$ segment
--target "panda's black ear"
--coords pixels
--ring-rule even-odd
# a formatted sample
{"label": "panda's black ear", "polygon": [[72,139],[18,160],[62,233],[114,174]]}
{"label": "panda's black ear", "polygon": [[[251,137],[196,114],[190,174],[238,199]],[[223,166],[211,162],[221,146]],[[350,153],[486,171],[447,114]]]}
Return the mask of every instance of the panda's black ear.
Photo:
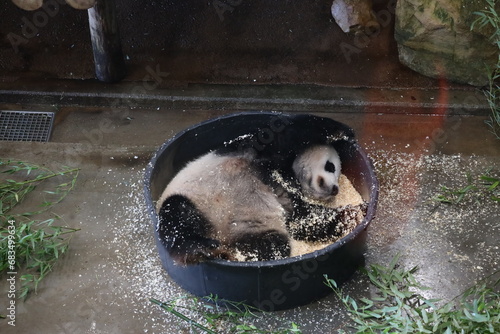
{"label": "panda's black ear", "polygon": [[336,169],[334,164],[332,162],[328,161],[327,161],[324,168],[326,169],[324,170],[331,173],[335,173]]}

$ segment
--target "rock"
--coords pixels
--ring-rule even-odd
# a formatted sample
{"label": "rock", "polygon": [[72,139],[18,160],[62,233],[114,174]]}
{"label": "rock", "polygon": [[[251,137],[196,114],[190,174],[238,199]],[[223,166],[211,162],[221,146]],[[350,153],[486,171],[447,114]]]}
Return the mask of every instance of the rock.
{"label": "rock", "polygon": [[87,9],[92,8],[95,4],[96,0],[66,0],[66,2],[74,8],[79,9]]}
{"label": "rock", "polygon": [[489,38],[492,32],[491,28],[475,28],[471,31],[471,24],[479,17],[473,13],[484,9],[486,2],[482,0],[398,0],[396,9],[395,38],[398,44],[399,58],[403,64],[424,75],[437,78],[444,78],[457,82],[480,86],[488,85],[488,79],[486,66],[495,66],[498,58],[498,49]]}
{"label": "rock", "polygon": [[371,29],[378,30],[380,26],[372,10],[372,0],[334,0],[331,7],[331,12],[336,22],[343,31],[347,33],[353,32],[356,33],[363,31],[367,28]]}
{"label": "rock", "polygon": [[[41,8],[43,4],[43,0],[12,0],[12,2],[22,9],[32,11]],[[68,4],[77,9],[89,9],[95,5],[96,0],[65,0]],[[52,5],[57,1],[57,3],[62,4],[64,3],[63,0],[54,0],[53,1]],[[46,4],[51,4],[48,0]]]}
{"label": "rock", "polygon": [[12,0],[13,3],[22,9],[26,10],[30,10],[30,11],[38,9],[43,6],[43,0]]}

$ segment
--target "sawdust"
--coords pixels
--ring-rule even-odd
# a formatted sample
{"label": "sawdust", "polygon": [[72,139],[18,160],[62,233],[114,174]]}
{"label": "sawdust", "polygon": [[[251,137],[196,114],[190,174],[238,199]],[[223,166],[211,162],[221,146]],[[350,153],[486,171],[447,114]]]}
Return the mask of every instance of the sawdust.
{"label": "sawdust", "polygon": [[[490,156],[486,157],[457,154],[439,154],[427,155],[397,152],[389,150],[373,150],[370,154],[381,185],[380,189],[376,222],[368,229],[367,260],[376,259],[380,263],[384,259],[390,260],[396,250],[405,257],[406,265],[410,268],[416,266],[420,269],[415,275],[424,286],[430,287],[434,294],[426,297],[446,299],[456,295],[456,291],[466,290],[476,278],[499,267],[500,249],[498,242],[500,216],[499,203],[492,200],[476,191],[469,192],[459,204],[447,204],[438,202],[433,198],[442,193],[443,186],[453,189],[460,189],[467,186],[469,177],[476,181],[489,170],[492,176],[499,177],[498,158]],[[480,184],[477,189],[484,189]]]}
{"label": "sawdust", "polygon": [[348,178],[342,173],[339,178],[339,193],[335,196],[331,202],[325,204],[325,206],[333,208],[344,207],[348,205],[353,205],[351,206],[360,205],[364,203],[363,199],[359,193],[354,187]]}

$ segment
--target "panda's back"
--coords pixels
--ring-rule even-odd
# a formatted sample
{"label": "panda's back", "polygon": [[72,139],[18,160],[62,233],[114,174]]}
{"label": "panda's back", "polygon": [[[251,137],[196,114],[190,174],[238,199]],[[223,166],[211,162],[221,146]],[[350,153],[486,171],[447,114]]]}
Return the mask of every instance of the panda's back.
{"label": "panda's back", "polygon": [[238,155],[219,155],[215,152],[211,152],[187,164],[170,182],[158,202],[158,209],[168,196],[181,195],[191,200],[208,221],[213,224],[214,237],[229,242],[233,239],[243,234],[268,230],[285,231],[285,212],[270,187],[264,184],[260,179],[258,173],[252,163],[252,157],[244,154]]}

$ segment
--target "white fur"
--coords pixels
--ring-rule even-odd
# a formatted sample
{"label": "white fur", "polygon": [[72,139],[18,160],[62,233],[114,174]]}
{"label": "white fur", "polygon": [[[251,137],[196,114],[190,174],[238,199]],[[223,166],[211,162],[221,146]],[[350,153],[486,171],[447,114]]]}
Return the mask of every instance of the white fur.
{"label": "white fur", "polygon": [[[341,164],[339,156],[337,152],[332,146],[326,145],[317,145],[309,148],[298,156],[293,163],[293,169],[296,176],[301,185],[302,190],[306,195],[318,200],[327,200],[335,195],[335,189],[338,191],[340,173],[341,173]],[[336,172],[332,173],[325,170],[325,166],[328,161],[333,163]]]}
{"label": "white fur", "polygon": [[[288,199],[286,195],[281,198],[277,196],[274,190],[263,182],[252,164],[254,157],[249,154],[219,155],[212,151],[187,164],[169,183],[157,203],[158,212],[165,200],[172,195],[181,195],[189,199],[213,226],[213,233],[207,237],[219,240],[228,245],[234,240],[247,234],[271,231],[276,231],[288,234],[286,227],[286,214],[284,206]],[[332,188],[337,187],[340,173],[340,159],[334,148],[326,145],[312,146],[297,157],[293,164],[293,169],[299,181],[304,192],[315,199],[327,199],[332,197]],[[335,165],[335,173],[325,172],[325,165],[328,160]],[[321,177],[324,186],[319,185]]]}
{"label": "white fur", "polygon": [[251,163],[253,157],[247,154],[221,156],[211,152],[187,164],[170,182],[157,203],[158,211],[166,198],[174,194],[182,195],[190,199],[201,213],[214,225],[214,234],[209,237],[228,243],[243,234],[255,232],[264,232],[270,230],[276,230],[287,234],[285,223],[285,212],[271,188],[262,182]]}

